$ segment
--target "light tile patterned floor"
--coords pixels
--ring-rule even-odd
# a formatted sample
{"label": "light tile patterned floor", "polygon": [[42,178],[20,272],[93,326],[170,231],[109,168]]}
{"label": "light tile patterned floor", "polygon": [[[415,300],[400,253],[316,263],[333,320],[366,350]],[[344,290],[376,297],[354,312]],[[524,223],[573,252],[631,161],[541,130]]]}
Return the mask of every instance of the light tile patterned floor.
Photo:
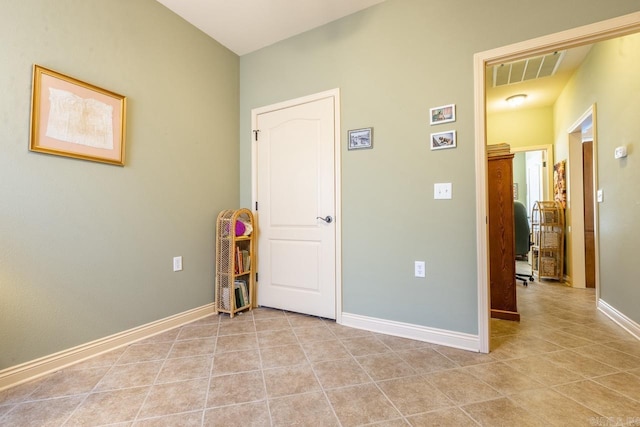
{"label": "light tile patterned floor", "polygon": [[552,282],[533,283],[527,288],[517,285],[521,323],[492,320],[492,352],[490,356],[343,327],[327,320],[286,312],[261,308],[231,319],[226,315],[209,317],[85,362],[33,382],[0,392],[0,426],[27,426],[348,426],[367,425],[390,426],[589,426],[640,425],[640,342],[619,328],[594,308],[594,291],[568,288]]}

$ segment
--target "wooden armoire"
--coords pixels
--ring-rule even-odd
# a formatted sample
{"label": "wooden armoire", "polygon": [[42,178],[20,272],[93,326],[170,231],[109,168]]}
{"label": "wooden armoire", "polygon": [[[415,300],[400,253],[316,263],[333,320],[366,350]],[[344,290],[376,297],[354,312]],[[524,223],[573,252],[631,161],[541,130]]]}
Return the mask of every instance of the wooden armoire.
{"label": "wooden armoire", "polygon": [[491,317],[508,320],[519,321],[520,315],[517,310],[515,267],[514,197],[513,188],[513,155],[508,144],[488,145],[488,216],[489,238]]}

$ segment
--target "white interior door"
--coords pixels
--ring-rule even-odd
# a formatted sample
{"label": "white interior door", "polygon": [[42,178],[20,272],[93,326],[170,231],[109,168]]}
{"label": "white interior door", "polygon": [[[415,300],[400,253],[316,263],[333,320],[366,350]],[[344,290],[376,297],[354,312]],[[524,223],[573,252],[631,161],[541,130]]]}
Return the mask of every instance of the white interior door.
{"label": "white interior door", "polygon": [[543,150],[536,150],[534,151],[527,151],[525,154],[526,158],[527,190],[527,207],[528,217],[530,217],[535,202],[545,200],[543,192],[544,187],[543,182]]}
{"label": "white interior door", "polygon": [[254,112],[255,137],[254,148],[255,198],[257,202],[258,242],[258,305],[265,306],[336,319],[336,222],[336,169],[335,96],[325,96],[324,98],[303,102],[292,101],[292,105],[266,107],[258,113]]}

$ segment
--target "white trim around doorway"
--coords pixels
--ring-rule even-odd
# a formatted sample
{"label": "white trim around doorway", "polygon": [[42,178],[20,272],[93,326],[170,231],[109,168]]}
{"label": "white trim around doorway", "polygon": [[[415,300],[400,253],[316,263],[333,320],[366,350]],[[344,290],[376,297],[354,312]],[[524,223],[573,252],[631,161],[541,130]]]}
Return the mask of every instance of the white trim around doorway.
{"label": "white trim around doorway", "polygon": [[488,353],[490,349],[489,345],[490,331],[489,272],[487,206],[486,126],[485,87],[486,67],[492,65],[602,41],[635,33],[640,32],[640,11],[630,14],[526,41],[474,54],[474,90],[475,136],[476,194],[476,230],[478,287],[478,318],[479,350],[484,353]]}
{"label": "white trim around doorway", "polygon": [[[592,128],[593,158],[592,162],[593,180],[592,185],[595,192],[598,188],[598,166],[597,115],[596,104],[592,104],[571,126],[567,131],[569,181],[567,199],[567,212],[566,217],[571,227],[571,232],[568,236],[567,247],[567,262],[571,269],[571,286],[584,288],[585,276],[584,272],[585,266],[585,258],[584,251],[575,249],[584,248],[584,231],[585,227],[584,218],[584,197],[582,185],[576,186],[570,184],[573,182],[582,182],[583,177],[582,136],[582,127],[587,120],[592,120]],[[595,285],[596,301],[600,300],[600,285],[599,274],[600,270],[599,259],[599,205],[594,194],[594,204],[593,208],[594,222],[595,256]],[[575,164],[581,165],[575,169]]]}

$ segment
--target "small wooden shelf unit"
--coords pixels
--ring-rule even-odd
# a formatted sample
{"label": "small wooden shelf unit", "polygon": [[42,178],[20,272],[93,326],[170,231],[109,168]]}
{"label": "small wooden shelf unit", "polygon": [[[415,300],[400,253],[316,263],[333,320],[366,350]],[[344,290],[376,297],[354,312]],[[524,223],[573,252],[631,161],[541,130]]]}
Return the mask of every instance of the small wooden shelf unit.
{"label": "small wooden shelf unit", "polygon": [[533,242],[532,251],[532,268],[534,276],[537,280],[544,279],[553,279],[561,281],[563,279],[564,257],[564,209],[560,203],[555,201],[537,201],[534,206],[531,217]]}
{"label": "small wooden shelf unit", "polygon": [[[216,255],[215,303],[217,312],[229,313],[232,318],[236,313],[247,309],[251,310],[255,305],[255,268],[256,264],[255,227],[254,218],[250,210],[243,208],[236,210],[224,210],[217,216]],[[236,225],[238,221],[250,226],[252,231],[245,235],[236,233]]]}

